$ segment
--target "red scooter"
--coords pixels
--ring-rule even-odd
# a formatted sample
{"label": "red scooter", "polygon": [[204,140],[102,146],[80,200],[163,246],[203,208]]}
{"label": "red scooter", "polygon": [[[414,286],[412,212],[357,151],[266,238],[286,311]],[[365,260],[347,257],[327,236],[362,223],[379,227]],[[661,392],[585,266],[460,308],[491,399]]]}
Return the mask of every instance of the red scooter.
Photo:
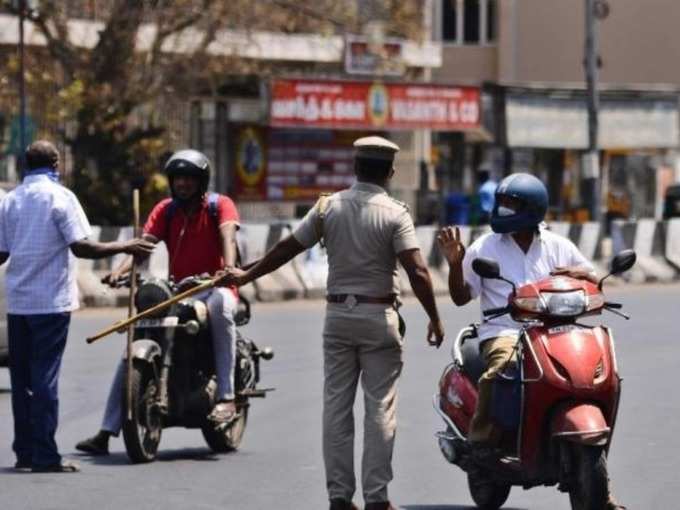
{"label": "red scooter", "polygon": [[447,460],[467,472],[470,493],[477,506],[485,510],[496,510],[504,504],[514,484],[526,489],[541,485],[558,485],[558,490],[569,493],[572,510],[603,510],[606,506],[608,494],[607,455],[616,421],[621,383],[618,373],[612,333],[607,326],[591,326],[578,322],[581,317],[598,314],[606,309],[624,317],[620,304],[605,301],[601,286],[607,277],[631,269],[637,256],[631,249],[613,257],[610,273],[597,284],[562,276],[554,276],[517,288],[514,283],[503,278],[495,261],[481,258],[473,261],[473,270],[483,278],[504,280],[512,286],[507,306],[483,311],[487,321],[509,313],[515,321],[522,323],[517,346],[517,370],[504,370],[494,382],[491,415],[503,433],[499,455],[481,462],[471,451],[466,438],[477,401],[477,382],[485,368],[480,356],[475,324],[465,328],[458,335],[452,348],[453,362],[446,367],[439,381],[439,391],[434,396],[434,408],[446,423],[446,430],[437,434],[440,449]]}

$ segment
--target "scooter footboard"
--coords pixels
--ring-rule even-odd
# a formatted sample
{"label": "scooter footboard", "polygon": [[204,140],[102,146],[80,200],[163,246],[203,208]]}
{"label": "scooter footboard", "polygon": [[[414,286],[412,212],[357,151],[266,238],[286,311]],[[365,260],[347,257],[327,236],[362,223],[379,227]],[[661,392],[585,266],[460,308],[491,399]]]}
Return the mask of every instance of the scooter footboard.
{"label": "scooter footboard", "polygon": [[570,403],[562,406],[558,409],[553,418],[551,424],[551,436],[555,439],[560,439],[590,445],[605,445],[608,441],[611,430],[606,421],[600,408],[593,404],[581,403]]}

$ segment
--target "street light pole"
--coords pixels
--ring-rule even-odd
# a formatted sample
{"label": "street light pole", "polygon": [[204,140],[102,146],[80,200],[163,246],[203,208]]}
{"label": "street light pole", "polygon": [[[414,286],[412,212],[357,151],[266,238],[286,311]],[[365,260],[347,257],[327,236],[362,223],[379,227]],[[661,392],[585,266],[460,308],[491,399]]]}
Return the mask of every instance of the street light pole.
{"label": "street light pole", "polygon": [[583,177],[586,184],[586,203],[592,221],[600,221],[601,213],[600,180],[600,171],[598,145],[598,124],[599,96],[597,88],[598,74],[597,56],[598,52],[598,36],[596,28],[595,7],[596,0],[585,0],[585,70],[587,89],[588,135],[588,149],[583,158]]}

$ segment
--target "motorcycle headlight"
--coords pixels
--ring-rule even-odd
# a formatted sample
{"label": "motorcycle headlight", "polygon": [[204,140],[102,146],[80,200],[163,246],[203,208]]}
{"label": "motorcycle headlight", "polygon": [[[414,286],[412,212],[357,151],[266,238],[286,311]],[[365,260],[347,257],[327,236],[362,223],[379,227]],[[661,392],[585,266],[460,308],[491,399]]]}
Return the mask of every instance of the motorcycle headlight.
{"label": "motorcycle headlight", "polygon": [[542,292],[541,295],[547,307],[548,312],[552,315],[568,317],[582,314],[586,308],[586,299],[584,290],[578,290],[569,292]]}

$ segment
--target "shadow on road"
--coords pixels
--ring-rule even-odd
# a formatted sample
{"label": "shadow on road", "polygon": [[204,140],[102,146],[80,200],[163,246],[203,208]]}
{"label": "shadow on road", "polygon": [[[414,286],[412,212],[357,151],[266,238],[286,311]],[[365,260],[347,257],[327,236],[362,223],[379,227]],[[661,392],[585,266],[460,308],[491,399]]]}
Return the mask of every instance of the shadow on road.
{"label": "shadow on road", "polygon": [[[193,460],[194,461],[218,461],[223,455],[218,456],[206,448],[181,448],[183,449],[165,450],[158,453],[156,462],[167,462]],[[84,453],[77,453],[73,455],[80,460],[96,465],[130,465],[131,463],[126,453],[122,452],[111,453],[107,456],[94,456]]]}
{"label": "shadow on road", "polygon": [[[475,506],[461,505],[431,505],[433,504],[423,505],[412,504],[410,505],[400,505],[398,508],[402,510],[476,510],[479,508]],[[504,510],[528,510],[523,508],[518,508],[504,507]]]}

